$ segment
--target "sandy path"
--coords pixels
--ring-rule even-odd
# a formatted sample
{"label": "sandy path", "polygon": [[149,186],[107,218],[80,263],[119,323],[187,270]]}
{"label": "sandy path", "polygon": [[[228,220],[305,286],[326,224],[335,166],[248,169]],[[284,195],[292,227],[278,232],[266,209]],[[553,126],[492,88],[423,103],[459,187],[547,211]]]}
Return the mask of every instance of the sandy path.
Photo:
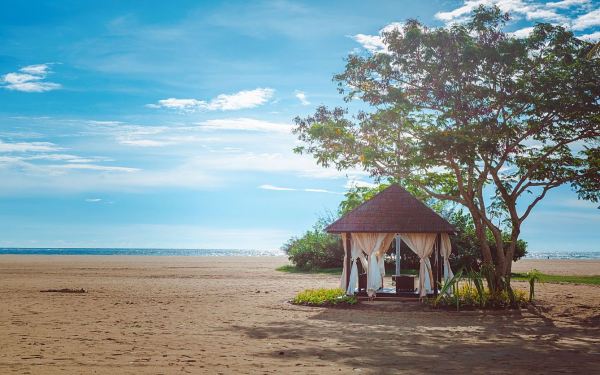
{"label": "sandy path", "polygon": [[[415,303],[373,303],[351,310],[296,307],[285,302],[298,291],[310,287],[335,287],[338,281],[334,276],[286,274],[274,271],[276,266],[286,263],[285,258],[190,257],[186,258],[0,256],[0,373],[37,374],[62,373],[132,374],[213,373],[364,373],[368,374],[395,373],[423,374],[430,373],[592,373],[600,367],[600,287],[544,284],[539,288],[540,306],[537,310],[496,313],[431,311]],[[59,294],[38,292],[50,288],[86,288],[87,294]]]}

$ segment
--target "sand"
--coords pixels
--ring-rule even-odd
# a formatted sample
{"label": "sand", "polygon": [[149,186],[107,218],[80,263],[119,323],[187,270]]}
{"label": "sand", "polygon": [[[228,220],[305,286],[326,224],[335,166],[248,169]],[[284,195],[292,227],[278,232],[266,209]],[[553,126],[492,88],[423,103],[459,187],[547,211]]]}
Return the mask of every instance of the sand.
{"label": "sand", "polygon": [[[28,374],[79,373],[110,374],[239,373],[262,374],[348,373],[375,374],[481,373],[496,374],[597,373],[600,366],[600,286],[545,284],[539,286],[537,307],[526,310],[506,312],[460,312],[431,310],[417,303],[372,302],[355,309],[331,309],[294,306],[286,302],[297,292],[308,287],[335,287],[338,281],[336,276],[289,274],[273,270],[287,261],[282,257],[244,258],[226,257],[0,256],[0,374]],[[532,261],[514,268],[553,270],[574,274],[584,268],[599,274],[600,262]],[[88,293],[41,293],[40,289],[85,288]],[[517,287],[525,288],[525,283],[515,283]]]}

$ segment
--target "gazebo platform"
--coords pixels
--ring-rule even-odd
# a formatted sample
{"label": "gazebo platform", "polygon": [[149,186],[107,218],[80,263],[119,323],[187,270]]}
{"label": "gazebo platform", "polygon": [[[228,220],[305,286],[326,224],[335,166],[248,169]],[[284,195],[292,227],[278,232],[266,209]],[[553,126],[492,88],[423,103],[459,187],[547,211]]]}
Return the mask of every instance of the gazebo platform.
{"label": "gazebo platform", "polygon": [[[411,292],[401,292],[397,293],[395,288],[382,288],[376,292],[374,299],[377,300],[400,301],[413,301],[419,299],[419,294],[417,291]],[[366,293],[367,292],[362,291],[358,292],[358,290],[356,295],[359,300],[368,300],[369,298]],[[428,293],[426,297],[433,297],[436,295],[433,293]]]}

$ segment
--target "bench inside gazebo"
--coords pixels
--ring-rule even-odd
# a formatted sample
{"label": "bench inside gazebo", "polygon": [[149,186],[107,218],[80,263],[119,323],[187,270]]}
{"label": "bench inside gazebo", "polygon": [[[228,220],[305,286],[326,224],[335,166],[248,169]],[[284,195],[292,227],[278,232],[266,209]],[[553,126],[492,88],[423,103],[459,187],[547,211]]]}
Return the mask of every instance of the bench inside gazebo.
{"label": "bench inside gazebo", "polygon": [[[347,294],[381,298],[395,297],[418,298],[438,294],[442,278],[447,280],[453,276],[449,261],[451,246],[449,235],[456,232],[455,227],[399,185],[392,185],[354,209],[327,227],[327,232],[341,234],[345,252],[344,263],[340,284]],[[419,265],[418,281],[416,284],[414,276],[401,274],[400,254],[402,242],[420,258]],[[385,269],[384,258],[394,238],[396,242],[395,273],[392,278],[395,282],[395,288],[384,288]]]}

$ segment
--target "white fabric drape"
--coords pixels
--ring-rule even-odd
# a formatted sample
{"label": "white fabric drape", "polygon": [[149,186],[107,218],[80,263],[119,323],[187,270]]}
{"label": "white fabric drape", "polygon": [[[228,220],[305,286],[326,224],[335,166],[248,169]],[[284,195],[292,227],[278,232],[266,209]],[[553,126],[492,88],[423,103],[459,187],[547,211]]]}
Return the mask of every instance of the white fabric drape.
{"label": "white fabric drape", "polygon": [[419,295],[423,297],[432,290],[431,285],[431,280],[433,280],[433,276],[429,256],[432,254],[436,238],[436,233],[402,233],[400,235],[402,239],[407,245],[420,259],[419,278]]}
{"label": "white fabric drape", "polygon": [[368,255],[367,279],[367,294],[372,297],[383,285],[383,275],[386,273],[384,268],[382,273],[383,259],[385,252],[389,247],[394,237],[394,233],[353,233],[352,236],[358,248]]}
{"label": "white fabric drape", "polygon": [[[358,272],[357,261],[360,260],[364,269],[368,269],[368,262],[359,246],[357,246],[355,238],[353,234],[351,234],[350,243],[351,248],[350,251],[351,255],[350,264],[350,270],[346,269],[347,265],[346,262],[347,258],[346,254],[347,242],[347,234],[342,232],[342,238],[344,250],[344,261],[342,274],[340,282],[340,288],[347,291],[345,292],[349,295],[355,294],[355,290],[358,286]],[[346,285],[346,276],[349,271],[350,273],[350,277],[348,285]]]}
{"label": "white fabric drape", "polygon": [[444,260],[444,281],[447,281],[453,277],[454,275],[450,266],[449,258],[451,253],[451,242],[448,233],[441,233],[441,246],[440,250]]}
{"label": "white fabric drape", "polygon": [[343,269],[340,281],[340,289],[345,290],[347,290],[346,279],[347,271],[348,273],[347,266],[347,248],[346,237],[347,239],[346,233],[342,233],[341,237],[344,251]]}

